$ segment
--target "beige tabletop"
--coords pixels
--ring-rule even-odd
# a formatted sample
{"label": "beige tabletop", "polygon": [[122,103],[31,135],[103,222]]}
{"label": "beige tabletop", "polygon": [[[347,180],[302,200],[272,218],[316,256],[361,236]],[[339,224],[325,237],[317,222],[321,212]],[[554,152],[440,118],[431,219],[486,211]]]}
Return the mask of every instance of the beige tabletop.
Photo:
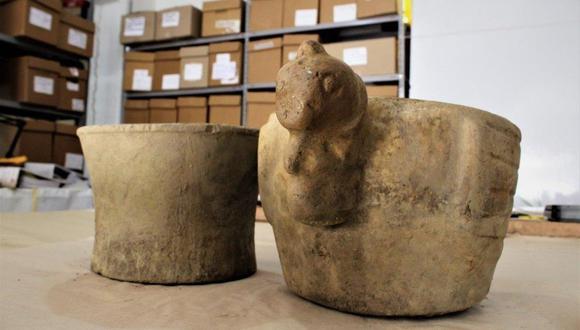
{"label": "beige tabletop", "polygon": [[66,212],[14,214],[0,214],[0,327],[4,329],[77,329],[109,328],[158,329],[167,328],[218,329],[333,329],[404,328],[505,329],[509,328],[538,329],[580,329],[580,239],[571,239],[512,236],[506,239],[504,251],[497,268],[490,293],[482,303],[465,312],[431,319],[387,318],[363,317],[339,312],[307,302],[289,292],[284,283],[271,229],[267,223],[256,223],[256,248],[259,272],[246,279],[220,284],[171,286],[145,285],[115,281],[98,276],[88,271],[93,238],[93,211]]}

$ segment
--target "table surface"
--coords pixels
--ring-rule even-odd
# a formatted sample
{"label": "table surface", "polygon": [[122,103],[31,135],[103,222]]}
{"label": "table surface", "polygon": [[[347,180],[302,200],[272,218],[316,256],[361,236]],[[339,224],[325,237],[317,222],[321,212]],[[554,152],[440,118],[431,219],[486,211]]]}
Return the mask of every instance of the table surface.
{"label": "table surface", "polygon": [[94,211],[70,211],[45,213],[0,214],[0,324],[2,328],[68,329],[135,328],[159,329],[163,328],[224,329],[294,329],[445,328],[463,329],[470,328],[580,329],[580,239],[511,236],[506,239],[503,253],[498,265],[490,293],[484,301],[465,312],[434,318],[387,318],[365,317],[338,312],[303,300],[287,290],[282,276],[271,227],[266,223],[256,223],[256,249],[259,271],[247,279],[219,284],[169,286],[135,284],[107,279],[90,272],[89,265],[94,233]]}

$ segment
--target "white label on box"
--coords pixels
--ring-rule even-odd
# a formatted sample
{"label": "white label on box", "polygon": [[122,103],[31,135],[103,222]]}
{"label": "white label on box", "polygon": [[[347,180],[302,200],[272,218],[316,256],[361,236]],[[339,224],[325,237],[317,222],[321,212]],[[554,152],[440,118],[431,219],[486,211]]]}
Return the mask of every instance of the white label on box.
{"label": "white label on box", "polygon": [[254,50],[259,51],[257,50],[269,49],[274,47],[274,42],[272,41],[266,41],[268,42],[263,42],[255,44],[254,46]]}
{"label": "white label on box", "polygon": [[213,63],[212,70],[212,80],[226,80],[233,79],[236,75],[236,69],[237,67],[236,62],[217,62]]}
{"label": "white label on box", "polygon": [[294,61],[297,57],[297,53],[296,51],[292,51],[288,53],[288,60],[290,61]]}
{"label": "white label on box", "polygon": [[174,90],[179,89],[179,85],[180,75],[178,74],[167,74],[162,76],[162,90]]}
{"label": "white label on box", "polygon": [[318,9],[300,9],[295,11],[295,26],[313,26],[317,24],[318,13]]}
{"label": "white label on box", "polygon": [[151,91],[152,87],[152,78],[149,74],[149,71],[145,69],[137,69],[133,71],[132,88],[130,89],[137,91]]}
{"label": "white label on box", "polygon": [[337,5],[333,7],[333,21],[336,22],[342,22],[356,20],[357,14],[357,6],[355,2],[351,4]]}
{"label": "white label on box", "polygon": [[50,31],[52,26],[52,16],[51,14],[37,8],[31,6],[29,12],[29,23],[33,25],[41,28]]}
{"label": "white label on box", "polygon": [[77,92],[80,90],[80,87],[78,83],[67,81],[66,84],[66,88],[68,91],[72,91]]}
{"label": "white label on box", "polygon": [[133,77],[144,77],[149,76],[149,70],[145,69],[135,69],[133,73]]}
{"label": "white label on box", "polygon": [[144,35],[145,31],[146,23],[146,17],[144,16],[138,16],[136,17],[126,17],[125,19],[124,32],[124,36],[140,36]]}
{"label": "white label on box", "polygon": [[184,80],[189,81],[198,81],[202,79],[203,73],[203,64],[201,63],[188,63],[184,65]]}
{"label": "white label on box", "polygon": [[216,62],[219,63],[228,63],[231,61],[231,57],[229,53],[220,53],[216,55]]}
{"label": "white label on box", "polygon": [[350,66],[354,66],[367,65],[368,61],[367,47],[355,47],[353,48],[347,48],[343,50],[343,61]]}
{"label": "white label on box", "polygon": [[78,68],[70,67],[69,66],[69,71],[71,74],[72,75],[76,77],[79,77],[79,72]]}
{"label": "white label on box", "polygon": [[83,99],[73,98],[71,101],[71,106],[73,110],[78,111],[84,111],[84,101]]}
{"label": "white label on box", "polygon": [[20,175],[21,168],[19,167],[0,167],[0,187],[13,188],[17,188],[19,175]]}
{"label": "white label on box", "polygon": [[54,80],[55,79],[38,76],[34,76],[33,83],[33,91],[37,93],[49,95],[53,95],[54,93]]}
{"label": "white label on box", "polygon": [[76,47],[82,49],[86,49],[87,45],[87,34],[81,31],[71,28],[69,28],[67,40],[68,44]]}
{"label": "white label on box", "polygon": [[84,160],[83,156],[80,154],[70,153],[66,153],[65,156],[65,162],[64,164],[66,168],[76,170],[83,170]]}
{"label": "white label on box", "polygon": [[180,12],[178,11],[169,11],[171,12],[166,12],[162,14],[162,21],[161,26],[164,28],[172,27],[176,27],[179,25],[180,17]]}
{"label": "white label on box", "polygon": [[217,29],[223,29],[228,33],[239,33],[241,24],[240,25],[240,20],[233,20],[229,19],[231,20],[216,20],[214,26]]}

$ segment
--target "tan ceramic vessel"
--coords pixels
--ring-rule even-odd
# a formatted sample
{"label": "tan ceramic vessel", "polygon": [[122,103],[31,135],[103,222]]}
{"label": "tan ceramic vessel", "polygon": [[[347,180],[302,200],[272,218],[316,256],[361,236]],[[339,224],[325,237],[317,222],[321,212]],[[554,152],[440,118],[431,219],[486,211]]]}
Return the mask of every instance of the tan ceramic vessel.
{"label": "tan ceramic vessel", "polygon": [[260,131],[259,154],[259,172],[260,192],[266,217],[272,225],[286,283],[291,291],[311,301],[346,312],[385,316],[414,316],[435,315],[464,310],[483,300],[489,290],[496,264],[501,254],[517,180],[520,133],[517,127],[505,119],[487,112],[452,104],[392,98],[367,98],[363,82],[343,63],[329,56],[319,44],[311,42],[301,45],[297,60],[284,66],[279,73],[277,84],[277,112]]}
{"label": "tan ceramic vessel", "polygon": [[93,186],[96,212],[96,234],[91,267],[93,271],[111,278],[128,281],[169,284],[225,281],[249,276],[256,271],[254,244],[254,227],[257,192],[257,131],[243,128],[200,124],[145,124],[139,125],[98,126],[83,127],[78,130]]}

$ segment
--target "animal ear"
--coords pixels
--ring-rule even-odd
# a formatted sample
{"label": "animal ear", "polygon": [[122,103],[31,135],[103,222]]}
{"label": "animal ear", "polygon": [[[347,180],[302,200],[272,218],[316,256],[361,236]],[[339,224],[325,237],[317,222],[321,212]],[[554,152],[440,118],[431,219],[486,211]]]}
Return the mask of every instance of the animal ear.
{"label": "animal ear", "polygon": [[316,41],[310,40],[306,41],[304,41],[299,48],[297,53],[297,57],[307,56],[322,55],[328,55],[324,48],[321,44]]}

